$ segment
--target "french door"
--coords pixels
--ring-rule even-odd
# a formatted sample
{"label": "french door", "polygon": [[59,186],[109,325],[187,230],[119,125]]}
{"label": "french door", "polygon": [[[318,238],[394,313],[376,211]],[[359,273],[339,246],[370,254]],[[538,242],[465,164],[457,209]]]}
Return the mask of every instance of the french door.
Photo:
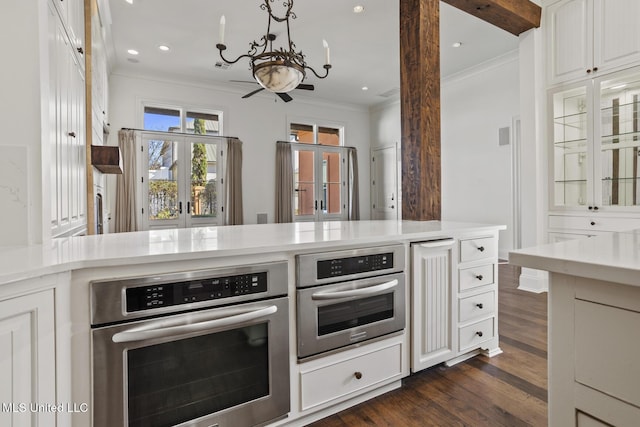
{"label": "french door", "polygon": [[165,133],[161,132],[142,132],[143,170],[147,172],[141,179],[143,199],[147,202],[143,208],[143,225],[145,229],[178,228],[223,224],[223,204],[224,198],[222,182],[224,175],[222,158],[223,154],[222,143],[206,136]]}
{"label": "french door", "polygon": [[346,150],[342,147],[302,144],[292,143],[292,154],[294,166],[294,190],[293,201],[295,221],[347,220],[347,215],[346,205],[347,201],[346,168]]}

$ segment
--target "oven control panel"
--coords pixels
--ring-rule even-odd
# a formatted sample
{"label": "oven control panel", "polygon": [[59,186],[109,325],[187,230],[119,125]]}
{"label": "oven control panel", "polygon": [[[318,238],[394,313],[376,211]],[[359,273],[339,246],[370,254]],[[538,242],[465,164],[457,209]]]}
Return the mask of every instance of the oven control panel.
{"label": "oven control panel", "polygon": [[393,252],[388,253],[372,254],[368,255],[321,260],[317,261],[317,279],[321,279],[332,278],[389,269],[394,267],[394,261]]}
{"label": "oven control panel", "polygon": [[140,311],[164,307],[181,305],[259,293],[267,291],[267,272],[262,272],[220,277],[214,277],[178,282],[126,288],[126,312],[132,312]]}

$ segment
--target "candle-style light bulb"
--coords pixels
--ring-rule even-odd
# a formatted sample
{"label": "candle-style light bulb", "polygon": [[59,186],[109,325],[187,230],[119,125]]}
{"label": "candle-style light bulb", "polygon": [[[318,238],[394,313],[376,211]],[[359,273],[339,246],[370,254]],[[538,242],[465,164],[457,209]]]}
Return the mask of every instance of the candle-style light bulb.
{"label": "candle-style light bulb", "polygon": [[220,44],[224,44],[225,28],[226,20],[224,15],[222,15],[220,19],[219,38],[219,42]]}
{"label": "candle-style light bulb", "polygon": [[325,50],[325,64],[328,65],[330,64],[330,50],[328,44],[326,40],[323,40],[323,46]]}

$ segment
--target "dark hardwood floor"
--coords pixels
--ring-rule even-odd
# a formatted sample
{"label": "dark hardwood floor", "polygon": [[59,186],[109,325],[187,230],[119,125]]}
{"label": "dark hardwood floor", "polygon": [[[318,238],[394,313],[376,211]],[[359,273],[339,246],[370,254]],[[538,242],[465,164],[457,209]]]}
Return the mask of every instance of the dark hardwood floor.
{"label": "dark hardwood floor", "polygon": [[547,426],[547,293],[535,294],[517,290],[519,268],[509,265],[499,265],[499,325],[500,345],[503,353],[492,358],[478,356],[449,368],[440,365],[405,378],[401,388],[311,424],[312,427],[369,426],[509,426]]}

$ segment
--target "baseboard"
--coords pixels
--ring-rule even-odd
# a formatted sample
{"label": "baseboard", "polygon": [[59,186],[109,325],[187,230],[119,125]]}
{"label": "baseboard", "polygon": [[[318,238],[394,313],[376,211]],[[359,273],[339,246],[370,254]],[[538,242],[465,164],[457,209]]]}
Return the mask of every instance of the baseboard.
{"label": "baseboard", "polygon": [[536,293],[548,292],[548,285],[549,283],[548,272],[544,271],[525,268],[523,268],[521,274],[519,278],[519,284],[518,289],[521,290]]}

